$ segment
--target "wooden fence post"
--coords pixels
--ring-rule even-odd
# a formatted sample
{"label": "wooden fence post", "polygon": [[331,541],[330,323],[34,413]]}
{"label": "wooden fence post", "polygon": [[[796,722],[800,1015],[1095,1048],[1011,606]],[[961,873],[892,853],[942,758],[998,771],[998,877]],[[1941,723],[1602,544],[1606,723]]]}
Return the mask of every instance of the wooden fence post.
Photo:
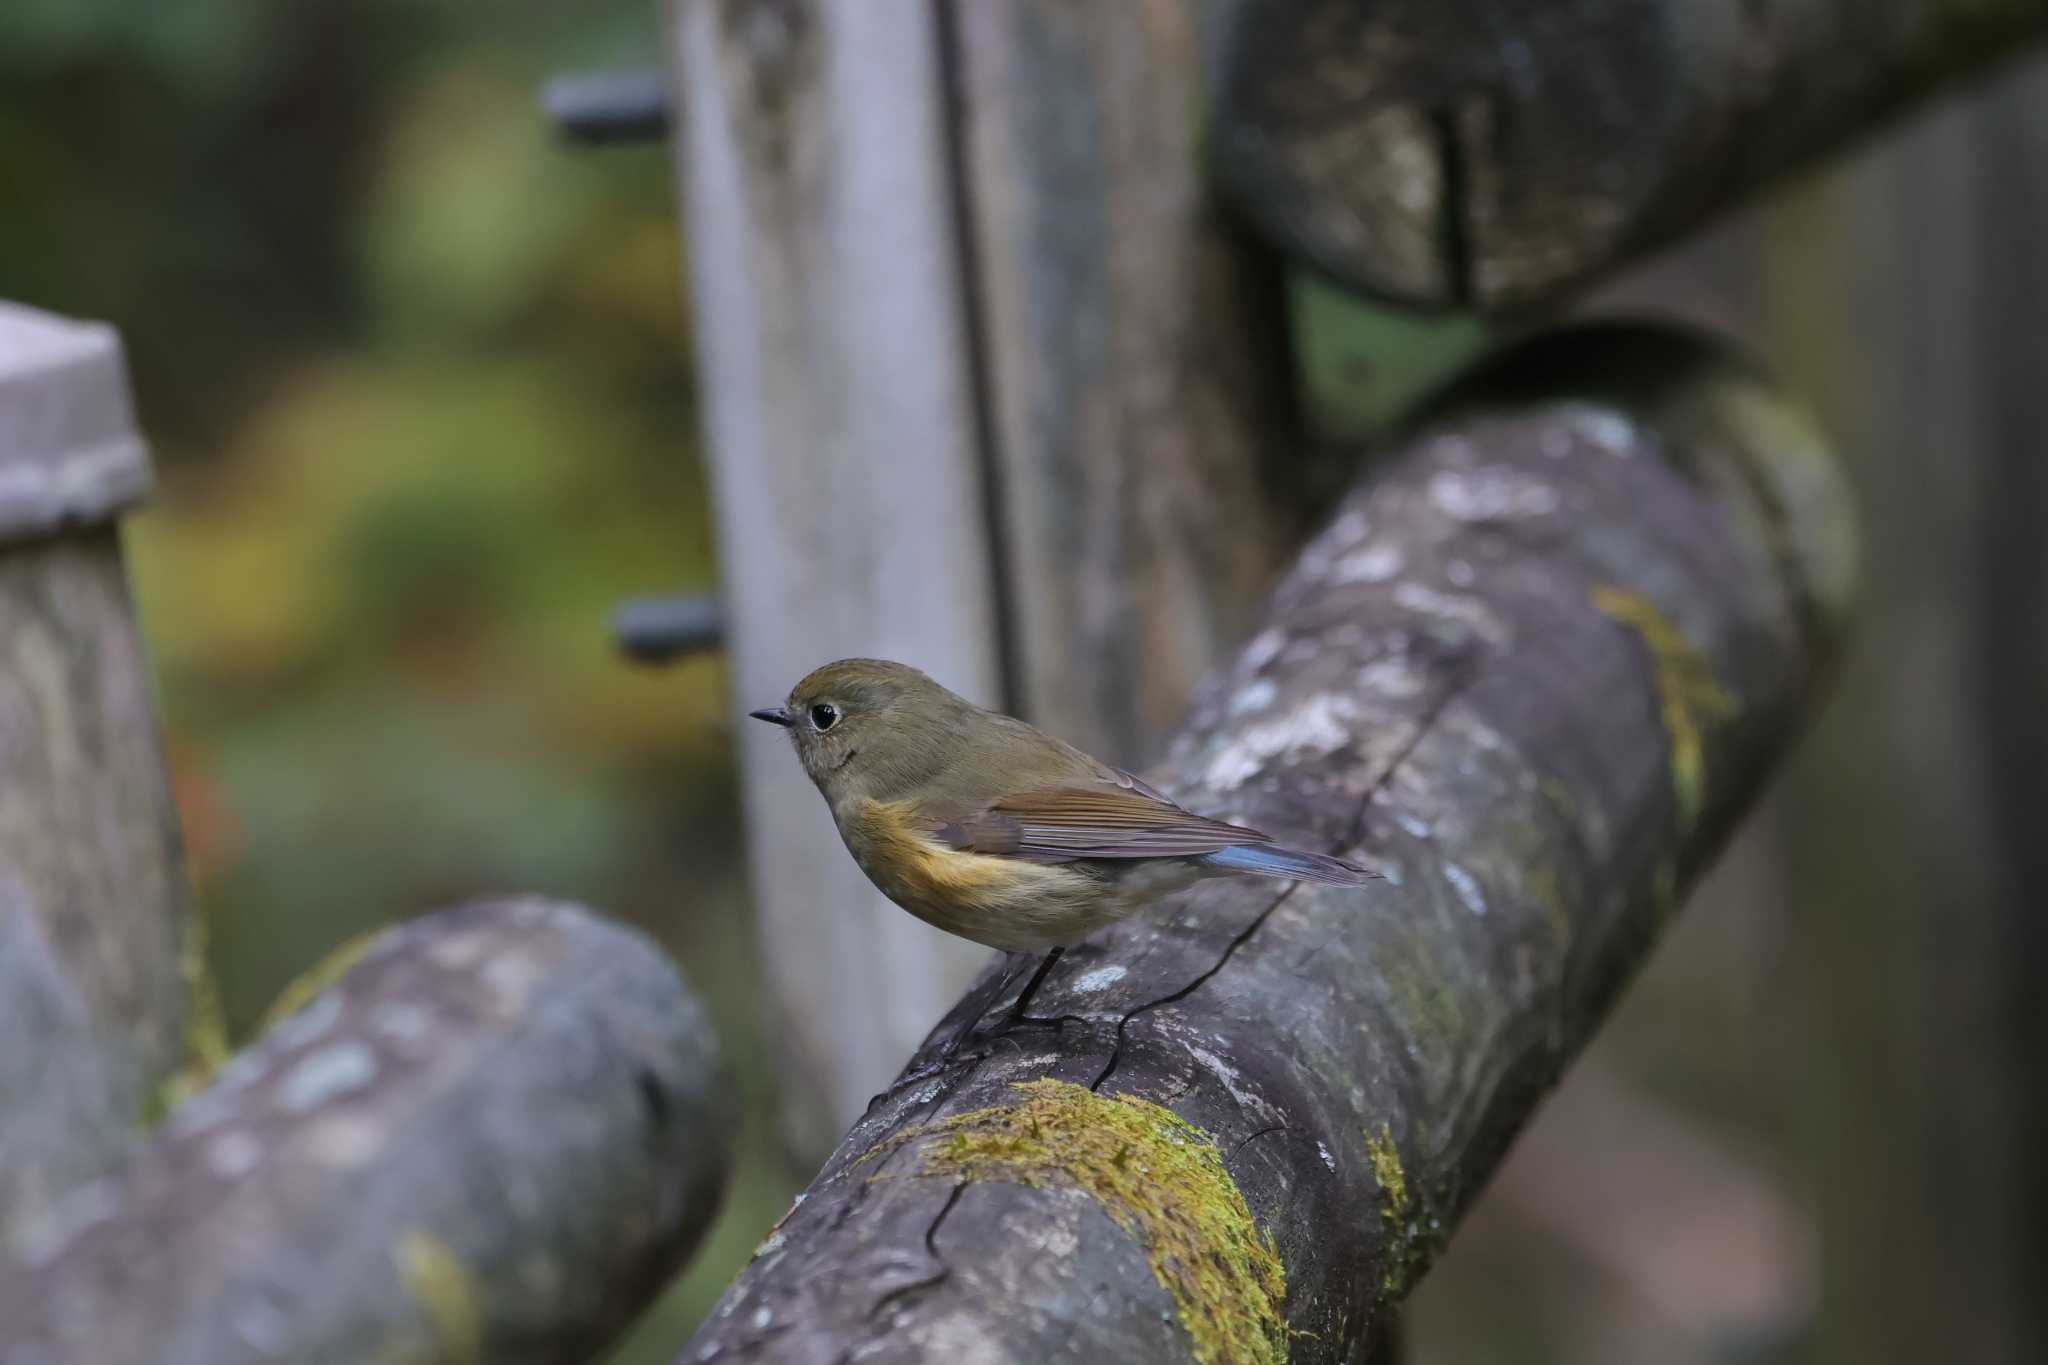
{"label": "wooden fence post", "polygon": [[[847,654],[881,654],[917,664],[977,701],[1003,701],[996,593],[948,167],[937,35],[926,0],[769,0],[737,4],[687,2],[675,9],[676,147],[705,434],[715,500],[735,711],[776,703],[809,668]],[[986,953],[921,925],[884,900],[852,865],[781,733],[747,723],[738,733],[753,883],[767,978],[779,1025],[790,1137],[806,1153],[826,1146],[956,995]]]}
{"label": "wooden fence post", "polygon": [[1201,5],[1182,0],[1086,5],[1039,0],[945,0],[937,7],[948,42],[971,311],[983,365],[985,402],[1020,707],[1034,720],[1090,750],[1129,764],[1151,761],[1182,718],[1192,687],[1247,630],[1257,604],[1308,527],[1299,446],[1283,440],[1289,368],[1278,266],[1233,231],[1209,190],[1200,150],[1210,104]]}
{"label": "wooden fence post", "polygon": [[148,491],[147,452],[133,424],[118,338],[112,329],[0,303],[0,1038],[0,1251],[69,1188],[107,1171],[127,1151],[149,1098],[182,1060],[181,949],[190,930],[175,821],[153,717],[150,674],[136,632],[114,519]]}
{"label": "wooden fence post", "polygon": [[1768,344],[1842,434],[1869,523],[1869,606],[1856,663],[1788,792],[1786,840],[1811,1048],[1799,1058],[1810,1172],[1823,1244],[1821,1304],[1811,1359],[1830,1363],[1881,1359],[2032,1360],[2048,1335],[2048,1308],[2039,1291],[2048,1267],[2048,1082],[2039,994],[2048,956],[2041,909],[2048,894],[2048,711],[2048,567],[2040,528],[2048,507],[2042,432],[2048,428],[2048,69],[2038,63],[1944,109],[1887,153],[1816,181],[1770,214],[1766,259]]}

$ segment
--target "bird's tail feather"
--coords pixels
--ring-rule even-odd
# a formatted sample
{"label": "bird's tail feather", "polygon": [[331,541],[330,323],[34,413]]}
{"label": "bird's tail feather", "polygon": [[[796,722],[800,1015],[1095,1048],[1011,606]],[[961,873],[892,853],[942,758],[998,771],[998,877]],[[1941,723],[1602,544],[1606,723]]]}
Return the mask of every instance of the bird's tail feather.
{"label": "bird's tail feather", "polygon": [[1377,875],[1351,862],[1327,855],[1266,844],[1233,846],[1207,854],[1198,861],[1223,870],[1339,885],[1356,885],[1374,879]]}

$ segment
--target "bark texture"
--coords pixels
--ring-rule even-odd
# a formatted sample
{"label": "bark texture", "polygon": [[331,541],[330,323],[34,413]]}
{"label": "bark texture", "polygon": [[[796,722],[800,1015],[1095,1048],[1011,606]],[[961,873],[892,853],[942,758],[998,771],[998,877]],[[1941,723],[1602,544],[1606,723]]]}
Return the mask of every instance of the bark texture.
{"label": "bark texture", "polygon": [[0,1251],[69,1187],[106,1171],[127,1152],[151,1093],[179,1064],[182,1042],[181,943],[188,921],[175,821],[155,728],[149,672],[137,634],[113,518],[148,489],[148,456],[133,428],[118,340],[112,331],[0,303],[0,1039]]}
{"label": "bark texture", "polygon": [[663,955],[640,936],[560,903],[520,899],[467,905],[381,934],[338,981],[228,1064],[208,1089],[178,1108],[153,1144],[122,1172],[79,1187],[29,1231],[16,1258],[0,1261],[0,1362],[10,1365],[249,1365],[273,1361],[548,1362],[584,1360],[654,1295],[707,1225],[718,1201],[733,1116],[704,1013]]}
{"label": "bark texture", "polygon": [[1953,79],[2048,32],[2048,0],[1589,0],[1535,5],[1521,0],[1236,0],[1219,58],[1227,103],[1213,137],[1219,170],[1246,214],[1280,244],[1355,287],[1408,303],[1496,311],[1540,302],[1686,230],[1773,177],[1823,156]]}
{"label": "bark texture", "polygon": [[1234,664],[1206,688],[1156,780],[1187,802],[1304,845],[1367,858],[1386,878],[1360,890],[1250,881],[1212,882],[1071,951],[994,1043],[876,1101],[679,1359],[699,1361],[1252,1362],[1358,1361],[1796,730],[1848,605],[1855,565],[1849,513],[1811,425],[1744,365],[1683,334],[1601,327],[1537,342],[1442,401],[1309,545]]}
{"label": "bark texture", "polygon": [[952,95],[968,308],[982,365],[981,391],[1016,710],[1084,748],[1121,762],[1159,751],[1197,683],[1242,633],[1306,529],[1299,464],[1260,456],[1296,449],[1277,438],[1287,386],[1276,270],[1234,234],[1206,182],[1199,147],[1205,104],[1200,5],[1181,0],[1079,5],[1055,0],[939,0]]}

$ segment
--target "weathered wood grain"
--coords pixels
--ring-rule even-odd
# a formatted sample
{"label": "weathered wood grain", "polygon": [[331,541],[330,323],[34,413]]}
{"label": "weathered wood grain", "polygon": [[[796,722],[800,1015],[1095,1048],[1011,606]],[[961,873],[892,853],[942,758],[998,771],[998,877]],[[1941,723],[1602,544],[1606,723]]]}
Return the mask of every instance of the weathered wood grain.
{"label": "weathered wood grain", "polygon": [[1499,312],[1546,301],[1648,248],[1681,235],[1750,190],[1830,152],[1951,81],[2048,33],[2048,0],[1587,0],[1537,5],[1518,0],[1231,0],[1228,35],[1217,47],[1225,100],[1213,137],[1217,168],[1243,212],[1276,242],[1358,289],[1419,305]]}
{"label": "weathered wood grain", "polygon": [[1742,364],[1685,334],[1609,326],[1536,342],[1447,399],[1311,541],[1233,666],[1212,681],[1156,779],[1194,806],[1376,864],[1387,879],[1362,889],[1214,882],[1067,954],[1014,1028],[871,1108],[679,1359],[688,1361],[1333,1362],[1359,1359],[1792,737],[1828,660],[1853,591],[1854,547],[1848,509],[1812,426]]}
{"label": "weathered wood grain", "polygon": [[[998,619],[953,208],[935,18],[929,0],[687,0],[674,8],[676,163],[683,204],[697,367],[715,508],[735,713],[777,703],[810,668],[845,655],[881,655],[919,665],[981,703],[1002,702]],[[926,927],[887,902],[853,866],[781,732],[743,722],[738,737],[754,894],[792,1143],[810,1156],[823,1151],[985,959],[985,952]]]}
{"label": "weathered wood grain", "polygon": [[122,1172],[82,1185],[35,1225],[15,1258],[0,1257],[0,1361],[7,1365],[249,1365],[272,1361],[417,1363],[583,1361],[650,1299],[705,1228],[717,1206],[735,1115],[704,1012],[663,955],[641,936],[558,902],[515,900],[472,904],[384,932],[338,981],[228,1064],[209,1088],[177,1109],[152,1145]]}
{"label": "weathered wood grain", "polygon": [[1192,688],[1240,634],[1308,527],[1298,498],[1302,470],[1266,455],[1296,449],[1279,440],[1289,377],[1277,271],[1234,234],[1207,186],[1199,146],[1207,104],[1198,5],[1185,0],[1080,5],[1056,0],[939,0],[947,25],[971,311],[979,347],[1016,674],[1015,703],[1031,720],[1092,751],[1123,762],[1157,750],[1183,712]]}
{"label": "weathered wood grain", "polygon": [[179,955],[188,916],[175,822],[154,723],[150,675],[137,635],[113,518],[143,494],[150,482],[147,454],[133,426],[118,340],[112,330],[0,303],[0,1035],[9,1041],[0,1051],[0,1249],[68,1187],[104,1172],[127,1151],[153,1090],[177,1067],[183,1041]]}

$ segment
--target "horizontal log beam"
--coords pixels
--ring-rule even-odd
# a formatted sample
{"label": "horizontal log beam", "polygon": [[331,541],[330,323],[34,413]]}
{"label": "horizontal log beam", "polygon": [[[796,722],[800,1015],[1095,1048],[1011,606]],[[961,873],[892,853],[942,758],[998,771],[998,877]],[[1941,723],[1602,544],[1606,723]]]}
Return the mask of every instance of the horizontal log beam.
{"label": "horizontal log beam", "polygon": [[1216,881],[1069,952],[1010,1028],[999,1000],[983,1019],[995,1041],[877,1100],[680,1357],[680,1361],[1343,1362],[1363,1355],[1798,728],[1846,611],[1854,570],[1849,513],[1815,433],[1795,408],[1739,363],[1686,334],[1603,327],[1537,342],[1443,401],[1307,548],[1232,668],[1207,686],[1157,780],[1185,800],[1301,844],[1364,857],[1386,875],[1363,889]]}
{"label": "horizontal log beam", "polygon": [[338,980],[227,1065],[210,1087],[177,1109],[153,1144],[121,1173],[81,1186],[49,1212],[12,1260],[0,1259],[0,1365],[121,1365],[172,1362],[247,1365],[280,1361],[549,1362],[587,1358],[649,1301],[704,1230],[718,1203],[733,1117],[705,1015],[664,956],[642,937],[563,904],[517,900],[475,903],[384,932]]}
{"label": "horizontal log beam", "polygon": [[1286,249],[1362,291],[1426,307],[1503,311],[1543,302],[1689,230],[1772,178],[1830,153],[1953,80],[2048,33],[2048,0],[1596,0],[1564,5],[1511,0],[1235,0],[1217,61],[1222,96],[1212,143],[1220,175],[1247,216]]}

